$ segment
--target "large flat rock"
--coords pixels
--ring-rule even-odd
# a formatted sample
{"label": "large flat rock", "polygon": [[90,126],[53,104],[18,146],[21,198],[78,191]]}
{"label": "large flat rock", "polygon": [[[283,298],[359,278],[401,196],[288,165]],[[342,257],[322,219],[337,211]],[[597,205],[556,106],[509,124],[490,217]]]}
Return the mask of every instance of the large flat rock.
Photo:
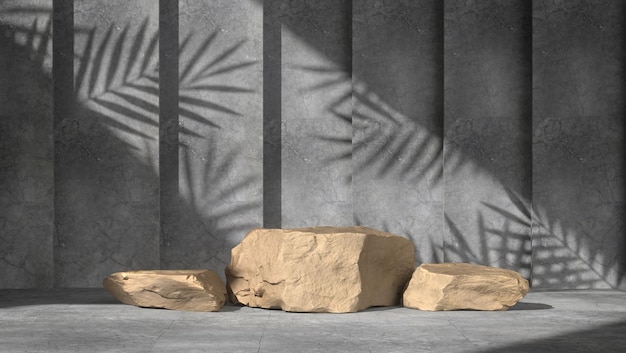
{"label": "large flat rock", "polygon": [[142,270],[134,271],[119,272],[112,274],[103,280],[104,288],[122,303],[143,307],[161,308],[188,311],[217,311],[223,307],[226,301],[227,294],[225,284],[214,271],[207,270]]}
{"label": "large flat rock", "polygon": [[416,269],[403,296],[403,306],[423,310],[435,311],[442,310],[507,310],[514,305],[528,293],[529,287],[528,281],[515,271],[485,266],[462,263],[444,263],[440,264],[423,264]]}
{"label": "large flat rock", "polygon": [[233,249],[231,261],[226,269],[227,285],[231,301],[253,307],[274,308],[297,312],[354,312],[373,306],[388,306],[398,304],[403,290],[413,271],[415,262],[414,245],[407,239],[388,233],[365,227],[314,227],[298,229],[254,229]]}

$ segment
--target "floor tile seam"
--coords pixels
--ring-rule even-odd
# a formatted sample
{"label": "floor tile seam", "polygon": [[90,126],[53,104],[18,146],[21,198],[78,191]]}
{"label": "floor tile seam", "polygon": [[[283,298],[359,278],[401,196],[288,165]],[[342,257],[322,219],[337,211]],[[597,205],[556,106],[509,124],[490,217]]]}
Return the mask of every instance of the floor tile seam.
{"label": "floor tile seam", "polygon": [[181,319],[182,315],[182,313],[175,318],[171,320],[168,326],[164,329],[162,329],[160,334],[154,340],[154,342],[147,352],[152,352],[155,348],[157,345],[159,341],[174,325],[177,322]]}
{"label": "floor tile seam", "polygon": [[474,348],[478,348],[474,342],[468,337],[467,336],[464,331],[460,329],[452,320],[447,312],[444,312],[444,314],[447,318],[448,319],[448,323],[458,331],[465,339],[465,341],[466,341],[471,344]]}
{"label": "floor tile seam", "polygon": [[260,353],[261,351],[263,339],[265,335],[267,327],[269,324],[270,319],[271,321],[272,311],[268,309],[268,313],[266,317],[265,318],[262,330],[260,335],[259,338],[257,346],[257,353]]}

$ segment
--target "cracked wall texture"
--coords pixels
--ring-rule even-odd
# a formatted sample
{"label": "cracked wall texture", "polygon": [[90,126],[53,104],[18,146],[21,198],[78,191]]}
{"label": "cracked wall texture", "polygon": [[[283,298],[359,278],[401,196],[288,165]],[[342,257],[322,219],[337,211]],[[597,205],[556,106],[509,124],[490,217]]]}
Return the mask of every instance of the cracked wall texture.
{"label": "cracked wall texture", "polygon": [[0,288],[97,287],[110,272],[143,268],[211,268],[221,274],[234,246],[249,229],[264,224],[285,227],[363,224],[409,237],[415,243],[419,262],[464,261],[516,269],[540,288],[624,288],[626,245],[624,233],[624,103],[626,52],[626,3],[618,0],[527,1],[519,0],[406,0],[265,0],[55,1],[54,24],[51,0],[3,1],[0,5],[0,268]]}
{"label": "cracked wall texture", "polygon": [[163,161],[174,173],[164,171],[161,175],[161,188],[173,188],[161,198],[161,264],[163,268],[211,268],[221,275],[230,258],[230,249],[236,245],[250,229],[262,226],[262,186],[263,103],[262,99],[263,69],[262,35],[263,15],[262,7],[251,1],[233,1],[181,0],[178,4],[179,17],[178,114],[174,121],[176,128],[166,131],[166,143],[172,145],[176,154],[172,160]]}
{"label": "cracked wall texture", "polygon": [[301,0],[279,2],[278,10],[281,27],[281,52],[282,62],[281,71],[282,193],[282,228],[324,225],[352,225],[351,167],[350,158],[332,158],[346,151],[346,146],[333,144],[333,139],[350,139],[352,126],[342,117],[350,115],[349,95],[351,91],[350,78],[350,1],[346,0],[317,2]]}
{"label": "cracked wall texture", "polygon": [[49,11],[41,11],[29,17],[17,10],[21,5],[49,9],[52,5],[50,0],[37,1],[4,1],[0,7],[0,199],[0,288],[39,287],[52,287],[53,254],[52,249],[54,178],[53,180],[52,112],[53,105],[51,72],[52,54],[52,19]]}
{"label": "cracked wall texture", "polygon": [[535,2],[533,6],[533,204],[535,211],[533,237],[533,285],[549,288],[609,288],[617,286],[626,287],[623,280],[626,251],[624,209],[625,177],[624,173],[625,161],[624,134],[626,79],[626,3],[622,1],[576,1]]}
{"label": "cracked wall texture", "polygon": [[352,178],[355,223],[406,236],[415,242],[417,262],[437,262],[443,259],[442,246],[443,180],[442,176],[443,76],[442,3],[438,1],[401,1],[390,3],[373,0],[354,1],[353,14],[353,81],[352,148],[353,170]]}
{"label": "cracked wall texture", "polygon": [[530,219],[529,215],[531,192],[531,55],[530,50],[531,12],[530,2],[523,0],[489,0],[472,2],[449,0],[445,2],[444,27],[444,70],[445,74],[444,123],[445,149],[444,164],[444,200],[445,204],[444,261],[470,262],[513,269],[528,277],[530,273]]}
{"label": "cracked wall texture", "polygon": [[[55,67],[73,65],[74,86],[55,86],[56,90],[63,90],[64,104],[74,104],[68,114],[55,113],[55,231],[54,244],[55,266],[54,271],[55,287],[96,287],[110,273],[131,268],[157,268],[159,263],[159,178],[155,171],[158,167],[158,46],[153,46],[158,30],[158,8],[150,0],[112,1],[74,0],[73,13],[74,26],[73,47],[74,62],[60,61],[54,63]],[[65,56],[72,55],[72,49],[55,41],[55,50],[61,50]],[[67,41],[69,36],[58,40]]]}

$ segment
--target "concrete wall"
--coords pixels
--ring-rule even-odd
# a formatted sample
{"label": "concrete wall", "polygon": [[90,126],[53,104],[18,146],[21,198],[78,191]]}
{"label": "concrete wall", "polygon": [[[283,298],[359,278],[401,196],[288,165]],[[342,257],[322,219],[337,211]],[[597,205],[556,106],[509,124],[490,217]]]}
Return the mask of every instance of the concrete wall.
{"label": "concrete wall", "polygon": [[445,2],[444,29],[445,112],[444,117],[445,152],[444,189],[445,210],[444,257],[446,261],[475,262],[493,266],[515,269],[526,276],[530,276],[531,258],[530,210],[531,188],[531,12],[530,2],[523,0],[489,0],[472,2],[449,0]]}
{"label": "concrete wall", "polygon": [[626,250],[624,206],[625,188],[625,151],[626,41],[626,3],[622,1],[575,1],[534,2],[533,8],[533,205],[536,213],[533,219],[533,277],[535,285],[548,288],[615,287],[625,288],[624,275]]}
{"label": "concrete wall", "polygon": [[354,1],[353,14],[353,112],[352,116],[353,136],[352,141],[354,208],[354,222],[409,237],[415,243],[418,262],[437,262],[443,259],[442,231],[443,227],[443,141],[442,137],[443,119],[443,9],[441,1],[400,1],[387,4],[372,0]]}
{"label": "concrete wall", "polygon": [[231,249],[250,228],[362,224],[390,231],[414,240],[419,262],[463,261],[516,269],[542,288],[624,288],[626,244],[624,232],[624,72],[626,49],[626,7],[622,1],[424,0],[413,1],[149,0],[115,1],[63,0],[27,1],[4,1],[0,6],[0,105],[0,117],[0,288],[67,287],[96,287],[107,273],[132,268],[211,268],[221,273]]}
{"label": "concrete wall", "polygon": [[281,102],[282,162],[281,175],[282,219],[281,226],[285,228],[321,225],[352,225],[351,158],[333,158],[339,154],[348,152],[345,147],[333,143],[333,139],[350,139],[352,126],[343,118],[351,113],[349,98],[351,92],[350,75],[351,48],[350,43],[350,0],[320,1],[295,0],[279,2],[278,14],[281,27]]}
{"label": "concrete wall", "polygon": [[[51,0],[38,1],[4,1],[0,8],[0,287],[52,287],[53,263],[52,235],[54,224],[54,197],[52,121],[53,110],[52,83],[52,33]],[[28,12],[27,8],[36,8],[40,11]]]}
{"label": "concrete wall", "polygon": [[[262,184],[263,110],[262,91],[263,79],[262,36],[263,14],[262,7],[251,1],[182,0],[169,2],[178,8],[178,36],[166,41],[178,43],[177,62],[172,65],[161,65],[160,71],[174,70],[173,83],[161,81],[162,99],[165,87],[179,87],[173,94],[178,109],[173,116],[168,116],[169,111],[162,108],[161,137],[162,156],[161,161],[161,267],[166,268],[212,268],[221,273],[230,258],[230,249],[238,243],[250,228],[262,226]],[[165,30],[176,23],[162,23],[162,34]]]}
{"label": "concrete wall", "polygon": [[[64,57],[54,61],[55,70],[66,70],[73,65],[74,84],[55,82],[55,96],[64,106],[63,111],[55,111],[55,226],[54,243],[55,265],[54,271],[55,287],[98,286],[108,273],[129,268],[151,268],[159,266],[159,178],[155,171],[158,166],[158,95],[153,92],[158,89],[158,73],[156,69],[159,48],[151,49],[150,43],[158,32],[158,10],[152,1],[108,1],[82,0],[73,2],[73,18],[74,36],[55,37],[55,47]],[[72,23],[69,17],[62,19],[67,25]],[[74,56],[73,62],[65,59]]]}

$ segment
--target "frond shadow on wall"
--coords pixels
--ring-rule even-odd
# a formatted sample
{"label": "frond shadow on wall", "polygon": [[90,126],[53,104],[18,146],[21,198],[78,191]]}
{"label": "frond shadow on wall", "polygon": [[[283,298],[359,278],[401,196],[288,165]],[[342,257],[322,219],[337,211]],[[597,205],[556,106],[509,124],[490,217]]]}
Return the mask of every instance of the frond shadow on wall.
{"label": "frond shadow on wall", "polygon": [[614,268],[615,263],[605,257],[600,248],[593,245],[597,240],[585,233],[576,233],[568,227],[561,224],[559,220],[552,219],[540,208],[533,211],[533,243],[538,245],[533,247],[533,272],[537,282],[543,287],[550,288],[617,288],[619,284],[619,270]]}
{"label": "frond shadow on wall", "polygon": [[[449,244],[431,243],[437,252],[448,246],[447,251],[468,262],[500,264],[505,267],[521,267],[530,268],[543,278],[537,281],[540,285],[574,287],[579,288],[602,287],[616,288],[622,280],[625,266],[618,264],[616,270],[610,259],[603,259],[599,249],[588,236],[575,234],[571,222],[559,221],[558,215],[536,214],[511,190],[505,187],[506,194],[500,195],[515,207],[505,208],[486,199],[478,204],[475,227],[480,233],[480,245],[472,246],[467,241],[476,237],[468,237],[467,230],[459,229],[450,215],[446,215],[444,220],[451,230],[451,240],[461,245],[453,247]],[[436,146],[441,144],[441,132],[427,131],[404,117],[376,94],[377,88],[368,85],[367,78],[361,80],[353,77],[353,91],[329,104],[327,108],[336,118],[337,123],[353,125],[353,136],[320,135],[315,137],[341,147],[336,154],[328,157],[328,162],[348,162],[352,159],[359,162],[353,164],[355,173],[366,169],[373,170],[378,177],[397,172],[404,178],[416,180],[432,173],[431,186],[442,182],[443,176],[436,164],[444,158],[441,149],[428,149],[429,145]],[[446,173],[459,173],[465,166],[476,172],[491,175],[498,181],[500,172],[482,161],[476,160],[461,150],[446,158]],[[318,84],[309,87],[310,92],[334,87],[343,84],[349,77],[339,69],[324,67],[300,66],[300,70],[317,74],[320,78]],[[354,104],[352,116],[336,110],[351,98]],[[299,32],[298,37],[317,48],[315,38],[308,38],[307,33]],[[532,243],[537,244],[547,242],[554,245],[542,247],[541,254],[533,252]],[[497,225],[492,224],[494,219],[501,223]],[[403,234],[411,239],[416,235]],[[426,133],[425,137],[420,138],[420,132]],[[365,221],[355,218],[356,223]],[[518,232],[525,228],[529,232]]]}
{"label": "frond shadow on wall", "polygon": [[[477,209],[476,222],[476,227],[478,234],[478,244],[469,244],[467,240],[469,238],[465,230],[461,229],[449,215],[445,214],[444,218],[451,237],[445,240],[442,246],[442,250],[448,256],[463,262],[496,266],[502,268],[510,268],[518,270],[526,277],[530,279],[532,275],[531,267],[532,251],[532,243],[529,233],[531,225],[531,218],[528,205],[515,193],[505,186],[504,190],[514,208],[510,210],[487,202],[481,202],[482,209]],[[493,223],[497,221],[502,222],[497,225]]]}
{"label": "frond shadow on wall", "polygon": [[[80,103],[94,103],[99,107],[130,118],[130,120],[158,127],[158,123],[150,119],[145,115],[158,115],[159,79],[159,71],[157,58],[158,33],[147,36],[148,18],[145,18],[131,41],[130,24],[126,25],[119,35],[115,37],[115,24],[110,25],[105,35],[99,42],[95,43],[96,28],[92,28],[88,33],[84,51],[80,56],[75,85],[77,96],[83,85],[88,87],[85,97],[78,99]],[[217,101],[199,97],[206,97],[213,93],[225,93],[238,94],[253,93],[254,90],[241,86],[229,84],[212,84],[211,79],[216,76],[224,75],[244,69],[258,63],[254,61],[232,63],[225,66],[219,64],[230,58],[243,43],[239,43],[216,56],[211,44],[219,32],[215,30],[193,54],[190,59],[180,71],[179,84],[179,112],[181,117],[219,129],[220,125],[196,112],[197,108],[207,109],[234,117],[242,115],[234,109],[223,105]],[[108,121],[116,128],[145,137],[141,132],[129,125],[124,126]],[[181,44],[179,51],[181,57],[188,56],[186,43],[195,36],[191,32]],[[197,136],[195,132],[180,126],[180,133]],[[211,56],[215,58],[199,68],[201,60]],[[124,57],[124,52],[128,52],[128,56]],[[130,50],[122,50],[130,46]]]}
{"label": "frond shadow on wall", "polygon": [[[222,234],[245,231],[253,226],[252,221],[243,221],[241,216],[256,206],[245,202],[222,203],[215,195],[225,199],[233,198],[228,194],[237,194],[251,181],[233,181],[228,179],[232,174],[234,157],[240,147],[218,145],[211,130],[223,128],[221,121],[243,116],[235,107],[230,107],[218,100],[217,96],[250,94],[256,92],[230,78],[255,65],[256,61],[234,61],[245,40],[219,50],[213,45],[220,32],[215,31],[203,39],[197,33],[189,33],[180,44],[178,52],[180,63],[178,89],[178,126],[164,126],[173,130],[160,135],[178,146],[180,156],[177,166],[172,165],[168,168],[178,168],[177,179],[166,181],[170,185],[178,185],[181,189],[177,199],[167,201],[183,207],[168,205],[166,209],[176,214],[163,215],[171,224],[163,226],[162,246],[173,247],[172,253],[161,258],[164,267],[206,266],[208,261],[213,267],[226,262],[231,246]],[[156,53],[159,34],[145,35],[149,19],[145,19],[141,26],[135,33],[131,33],[129,24],[115,37],[111,26],[106,30],[106,34],[98,43],[94,43],[93,32],[88,39],[78,72],[85,73],[77,76],[77,86],[89,86],[88,97],[81,102],[93,112],[105,113],[109,119],[100,119],[102,123],[131,135],[133,139],[143,139],[146,146],[159,135],[154,129],[152,137],[146,136],[144,127],[159,129],[159,70]],[[189,255],[189,245],[199,242],[216,246],[194,247],[195,255]],[[224,156],[218,157],[215,151],[233,149]],[[201,42],[194,51],[190,42]],[[124,49],[130,47],[128,57],[123,57]]]}
{"label": "frond shadow on wall", "polygon": [[[42,146],[51,144],[52,126],[50,122],[52,99],[47,93],[51,90],[52,84],[50,76],[52,31],[50,18],[24,17],[15,7],[0,11],[0,123],[0,243],[0,288],[50,287],[51,283],[50,274],[50,250],[41,239],[49,235],[52,228],[52,172],[51,168],[52,150]],[[9,16],[17,16],[21,21],[11,22]],[[43,9],[38,9],[31,13],[38,17]]]}
{"label": "frond shadow on wall", "polygon": [[[482,264],[492,264],[504,268],[531,268],[530,278],[531,283],[538,282],[540,286],[560,284],[565,287],[584,288],[614,287],[606,280],[611,273],[608,267],[602,267],[595,263],[602,256],[599,252],[588,248],[584,241],[576,237],[570,236],[555,221],[544,224],[543,217],[534,211],[512,190],[504,188],[518,214],[488,202],[481,202],[485,209],[476,211],[480,242],[477,253],[476,247],[467,243],[467,235],[453,221],[449,216],[444,216],[451,233],[451,243],[443,243],[447,253],[451,253],[464,262]],[[499,227],[487,226],[486,212],[494,212],[502,222]],[[515,230],[533,228],[530,239],[527,233]]]}
{"label": "frond shadow on wall", "polygon": [[[38,67],[43,70],[46,65],[46,61],[50,61],[49,50],[49,46],[52,40],[52,22],[50,16],[45,23],[45,29],[42,31],[39,30],[39,18],[33,19],[30,26],[25,26],[20,24],[0,23],[0,34],[5,42],[5,45],[20,47],[25,50],[24,57],[33,67]],[[34,14],[50,14],[50,9],[46,10],[42,8],[26,13],[21,12],[19,8],[10,8],[0,12],[0,14],[5,14],[19,15],[31,13]],[[18,43],[18,36],[25,36],[23,46]],[[39,41],[35,44],[36,39]]]}
{"label": "frond shadow on wall", "polygon": [[[367,170],[374,171],[377,178],[383,178],[391,174],[399,176],[401,180],[415,183],[426,178],[432,188],[441,183],[443,176],[441,165],[443,151],[441,138],[426,129],[414,120],[406,117],[381,100],[379,96],[362,81],[339,69],[301,65],[294,68],[319,76],[318,82],[307,89],[304,94],[317,92],[351,83],[352,89],[329,103],[326,108],[341,124],[350,124],[352,128],[352,136],[340,136],[318,135],[314,137],[337,146],[338,153],[327,157],[326,161],[330,163],[336,162],[343,163],[355,160],[353,174]],[[346,115],[345,106],[352,107],[351,113]]]}
{"label": "frond shadow on wall", "polygon": [[[144,226],[158,221],[146,210],[136,210],[148,204],[155,204],[153,188],[159,184],[158,166],[159,102],[158,34],[151,34],[147,17],[137,28],[128,24],[120,28],[112,26],[104,28],[74,26],[77,42],[82,41],[82,52],[75,54],[75,80],[73,117],[64,117],[55,128],[56,151],[67,164],[57,184],[57,194],[63,195],[58,207],[71,206],[60,211],[57,227],[61,236],[55,240],[54,247],[62,247],[67,254],[83,252],[94,245],[91,260],[79,259],[75,261],[58,251],[55,262],[66,267],[92,267],[93,263],[106,264],[105,272],[138,266],[152,250],[145,241],[155,235],[146,233]],[[253,89],[238,84],[228,76],[254,66],[256,61],[233,61],[244,42],[239,43],[222,51],[210,46],[211,40],[206,40],[205,44],[189,55],[183,43],[180,48],[181,55],[194,58],[181,67],[180,86],[180,117],[211,129],[220,129],[219,123],[207,117],[206,111],[212,111],[222,119],[235,118],[241,116],[236,107],[229,107],[211,98],[215,94],[239,95],[256,93]],[[185,174],[186,179],[193,178],[193,199],[181,198],[175,201],[186,218],[207,226],[206,231],[218,243],[224,243],[218,254],[209,254],[224,261],[231,246],[220,236],[225,232],[252,228],[250,221],[241,220],[239,216],[255,206],[242,201],[229,203],[227,207],[207,204],[201,211],[194,202],[209,190],[220,188],[220,196],[227,198],[239,192],[249,180],[229,181],[221,171],[233,170],[232,159],[238,152],[235,146],[219,161],[212,160],[212,152],[226,148],[211,142],[211,137],[180,125],[176,130],[182,154],[182,163],[197,157],[184,141],[184,136],[207,140],[209,154],[201,156],[206,171],[201,175]],[[26,33],[30,39],[40,36],[50,39],[50,31],[38,32],[36,19],[32,28],[2,24],[2,35],[15,45],[19,45],[14,32]],[[45,45],[43,39],[39,49],[21,45],[28,56],[35,58],[28,69],[50,79],[51,72],[43,70]],[[81,232],[81,228],[98,228],[96,237],[82,245],[73,244],[71,233]],[[9,8],[10,13],[26,16],[36,13],[51,16],[52,9],[24,8]],[[79,209],[70,205],[67,191],[86,199]],[[103,273],[93,274],[81,286],[99,285]],[[79,224],[64,224],[69,219],[76,219]],[[131,252],[125,259],[121,246]],[[57,277],[57,284],[67,283]],[[52,89],[45,91],[51,98]],[[215,39],[217,32],[207,38]],[[208,234],[194,234],[200,238]],[[188,39],[200,34],[189,34]],[[137,200],[143,194],[147,199]]]}
{"label": "frond shadow on wall", "polygon": [[[110,112],[103,115],[94,114],[93,118],[99,124],[107,127],[99,133],[110,135],[125,147],[116,153],[111,153],[110,156],[118,155],[137,150],[137,146],[118,139],[117,135],[110,134],[111,130],[119,131],[146,140],[154,140],[154,135],[147,134],[138,127],[146,125],[154,128],[158,126],[154,119],[146,119],[146,112],[154,114],[155,110],[154,102],[137,96],[158,97],[158,68],[142,63],[136,62],[134,66],[124,66],[123,60],[112,61],[104,60],[96,71],[101,72],[93,77],[94,96],[91,103],[100,107],[96,110]],[[546,259],[555,258],[554,263],[545,264],[546,271],[554,275],[555,280],[563,280],[558,277],[564,267],[559,267],[559,263],[577,263],[577,270],[568,269],[568,280],[579,280],[575,278],[584,278],[583,285],[592,285],[601,279],[588,280],[586,275],[577,277],[577,273],[594,273],[601,277],[607,274],[608,268],[595,265],[596,261],[600,261],[597,251],[590,254],[589,262],[586,255],[589,251],[587,242],[593,240],[577,239],[556,220],[551,220],[545,215],[534,217],[532,222],[542,227],[543,231],[533,231],[533,242],[552,239],[562,246],[546,247],[546,255],[540,255]],[[361,103],[368,108],[368,113],[355,113],[354,118],[342,113],[334,113],[339,120],[353,124],[356,131],[359,127],[358,119],[371,123],[362,125],[365,132],[385,131],[375,121],[382,120],[387,125],[394,127],[394,115],[389,113],[389,109],[375,99],[375,87],[370,94],[365,89],[362,94],[355,93],[355,99],[365,101]],[[419,149],[407,148],[402,138],[387,137],[373,148],[374,153],[368,155],[367,160],[373,160],[358,167],[369,168],[376,167],[381,176],[397,167],[399,171],[405,170],[394,163],[385,169],[384,167],[389,161],[386,157],[393,155],[400,156],[403,150],[409,150],[403,153],[418,153]],[[141,37],[138,32],[132,34],[129,28],[125,33],[125,38],[122,42],[129,41],[130,36],[135,38],[131,45],[130,56],[140,58],[142,51],[146,53],[153,37],[149,39],[145,32]],[[330,141],[346,147],[345,153],[332,157],[336,160],[343,160],[352,156],[352,148],[359,148],[356,139],[354,145],[352,137],[319,136]],[[92,80],[88,68],[95,66],[94,62],[89,63],[83,53],[76,80],[79,85],[91,84]],[[485,212],[490,211],[509,218],[508,224],[526,225],[525,221],[507,211],[489,203],[483,203],[486,208]],[[97,160],[99,150],[92,147],[97,141],[90,141],[91,136],[84,136],[77,145],[87,154]],[[484,229],[484,234],[493,234],[503,239],[509,236],[515,239],[515,234],[511,233],[507,225],[503,224],[501,228],[483,226],[478,228]],[[7,33],[27,33],[32,39],[40,34],[33,30],[36,26],[15,26],[3,27]],[[209,91],[216,89],[232,93],[249,93],[247,88],[207,84],[199,90],[205,89]],[[92,29],[76,28],[77,34],[84,35],[91,39],[91,48],[89,52],[93,53],[100,49],[101,42],[95,43]],[[223,73],[224,68],[214,68],[212,72],[213,77],[234,70],[252,65],[248,63],[235,63]],[[64,137],[75,137],[82,134],[73,121],[60,128],[70,132]],[[486,257],[484,249],[474,254],[467,248],[462,255],[466,258],[480,260]],[[514,264],[520,262],[526,254],[524,247],[513,249]],[[218,129],[219,124],[191,114],[189,118]],[[120,39],[111,34],[104,52],[109,52],[111,48],[115,48]],[[130,94],[120,89],[116,89],[116,77],[124,76],[125,89],[136,94]],[[26,15],[30,13],[35,13],[42,9],[10,9],[14,12],[22,11]],[[236,117],[237,110],[228,106],[226,111],[220,112]],[[36,57],[40,51],[25,47],[29,56]],[[484,217],[480,212],[477,217],[477,224],[484,224]],[[108,87],[109,91],[96,93],[97,86]],[[200,137],[194,130],[180,132],[193,136]],[[146,75],[135,76],[136,81],[132,79],[133,69]],[[563,256],[556,255],[562,251],[564,247],[569,248],[569,253]],[[452,235],[461,239],[466,238],[460,230]],[[410,168],[402,173],[409,177],[413,175]],[[185,103],[193,107],[198,105],[192,100]],[[371,119],[375,115],[380,115],[384,119]],[[116,119],[120,116],[130,118],[122,121]],[[219,110],[221,106],[210,105],[209,109],[215,108]],[[89,103],[89,99],[83,99],[81,103]],[[533,263],[534,268],[538,269],[539,263]],[[32,69],[40,71],[41,67],[37,66]],[[153,170],[152,166],[146,165],[146,169]],[[41,65],[43,61],[39,59],[36,65]],[[184,42],[181,46],[181,51],[185,49]],[[407,159],[419,159],[419,156]],[[196,83],[195,87],[203,85]],[[139,36],[143,40],[136,40]],[[127,121],[134,121],[133,125]],[[95,57],[95,54],[86,57]],[[84,59],[87,63],[82,65]]]}

